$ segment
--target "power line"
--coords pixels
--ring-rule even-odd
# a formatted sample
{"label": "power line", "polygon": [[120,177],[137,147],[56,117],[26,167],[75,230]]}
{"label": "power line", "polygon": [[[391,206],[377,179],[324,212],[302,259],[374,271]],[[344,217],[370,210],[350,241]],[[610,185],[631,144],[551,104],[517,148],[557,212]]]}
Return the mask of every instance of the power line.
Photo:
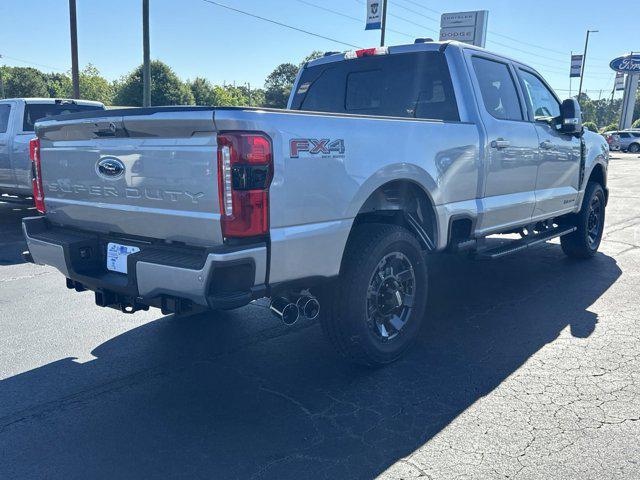
{"label": "power line", "polygon": [[211,0],[201,0],[204,2],[210,4],[254,18],[302,33],[327,40],[336,43],[356,48],[360,48],[359,46],[333,38],[319,34],[306,30],[290,25],[245,11]]}
{"label": "power line", "polygon": [[423,14],[417,11],[404,6],[399,4],[395,4],[397,6],[417,15],[418,15],[427,19],[435,22],[439,24],[440,20]]}
{"label": "power line", "polygon": [[[568,52],[564,52],[525,41],[519,39],[493,30],[488,30],[488,33],[498,36],[517,43],[545,51],[550,53],[554,53],[559,55],[566,56],[571,54]],[[440,20],[434,18],[423,14],[417,11],[396,3],[397,6],[422,17],[439,24]],[[431,12],[442,15],[442,13],[434,9],[429,8],[414,1],[410,0],[400,0],[410,4],[415,5]],[[539,54],[520,49],[518,50],[520,52],[538,56],[556,62],[564,62],[564,60],[543,56]],[[595,57],[592,58],[595,60],[606,61]],[[508,48],[512,48],[516,49],[515,47],[505,46]],[[502,44],[500,45],[504,46],[506,45]]]}
{"label": "power line", "polygon": [[4,54],[0,54],[0,58],[3,58],[26,64],[50,69],[65,72],[68,70],[44,64],[37,63],[22,59],[5,55]]}
{"label": "power line", "polygon": [[[426,30],[429,31],[436,33],[440,33],[439,32],[431,28],[421,24],[414,21],[398,15],[390,13],[387,13],[387,15],[398,19],[414,25]],[[363,1],[359,0],[354,0],[358,3],[362,5],[366,5]]]}
{"label": "power line", "polygon": [[[343,13],[335,10],[331,9],[309,2],[305,0],[296,0],[300,3],[331,13],[354,21],[360,23],[362,22],[362,19],[352,16]],[[415,36],[393,29],[388,28],[385,30],[410,38],[415,38]]]}
{"label": "power line", "polygon": [[440,15],[442,13],[434,9],[432,9],[414,1],[410,0],[403,0],[406,1],[408,3],[415,5],[424,9]]}

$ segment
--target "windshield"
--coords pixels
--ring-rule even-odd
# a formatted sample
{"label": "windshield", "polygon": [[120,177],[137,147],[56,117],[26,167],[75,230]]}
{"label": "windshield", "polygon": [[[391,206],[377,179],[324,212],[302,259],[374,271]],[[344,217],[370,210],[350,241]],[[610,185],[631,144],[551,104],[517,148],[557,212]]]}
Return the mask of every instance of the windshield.
{"label": "windshield", "polygon": [[69,103],[52,103],[50,104],[26,104],[25,108],[23,124],[23,131],[33,131],[35,122],[43,118],[51,117],[57,115],[94,110],[105,110],[101,105],[80,105]]}

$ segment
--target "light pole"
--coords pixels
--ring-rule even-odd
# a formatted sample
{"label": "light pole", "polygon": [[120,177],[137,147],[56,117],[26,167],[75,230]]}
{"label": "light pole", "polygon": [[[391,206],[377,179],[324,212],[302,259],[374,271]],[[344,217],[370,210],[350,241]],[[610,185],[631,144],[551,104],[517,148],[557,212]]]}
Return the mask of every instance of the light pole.
{"label": "light pole", "polygon": [[583,80],[585,72],[586,60],[590,33],[597,33],[599,30],[587,30],[586,34],[586,38],[584,50],[583,55],[581,72],[579,88],[578,97],[578,103],[581,97]]}
{"label": "light pole", "polygon": [[80,99],[79,82],[78,52],[77,35],[77,25],[76,4],[76,0],[69,0],[70,28],[71,47],[72,65],[73,98]]}
{"label": "light pole", "polygon": [[386,21],[387,11],[387,0],[383,0],[383,7],[381,25],[381,41],[380,46],[384,46],[385,42]]}
{"label": "light pole", "polygon": [[150,59],[149,25],[149,0],[143,0],[143,106],[147,107],[151,106],[151,82]]}

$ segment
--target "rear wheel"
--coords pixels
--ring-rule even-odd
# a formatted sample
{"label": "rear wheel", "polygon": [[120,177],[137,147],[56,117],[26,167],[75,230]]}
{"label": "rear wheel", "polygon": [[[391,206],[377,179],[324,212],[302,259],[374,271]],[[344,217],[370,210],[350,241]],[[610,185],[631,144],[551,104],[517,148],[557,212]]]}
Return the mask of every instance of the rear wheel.
{"label": "rear wheel", "polygon": [[629,145],[628,150],[631,153],[638,153],[640,150],[640,144],[634,143],[633,143]]}
{"label": "rear wheel", "polygon": [[340,354],[354,362],[370,366],[377,366],[387,364],[399,358],[413,342],[418,334],[425,309],[427,290],[427,269],[419,243],[411,233],[399,226],[380,224],[366,224],[358,227],[351,236],[346,250],[339,281],[320,296],[323,307],[322,323],[325,334]]}
{"label": "rear wheel", "polygon": [[564,253],[570,257],[584,259],[592,257],[597,251],[601,242],[604,228],[605,216],[605,197],[603,188],[600,184],[593,182],[589,182],[586,189],[581,210],[574,218],[574,223],[577,228],[575,232],[561,237],[561,245]]}

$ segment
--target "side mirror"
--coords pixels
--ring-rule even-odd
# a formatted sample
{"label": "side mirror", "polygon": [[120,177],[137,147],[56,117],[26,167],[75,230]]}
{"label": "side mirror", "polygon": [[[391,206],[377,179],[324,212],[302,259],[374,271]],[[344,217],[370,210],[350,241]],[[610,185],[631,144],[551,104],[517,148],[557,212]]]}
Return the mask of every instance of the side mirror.
{"label": "side mirror", "polygon": [[563,101],[560,108],[560,131],[569,134],[581,134],[583,129],[580,105],[576,99],[572,98]]}

